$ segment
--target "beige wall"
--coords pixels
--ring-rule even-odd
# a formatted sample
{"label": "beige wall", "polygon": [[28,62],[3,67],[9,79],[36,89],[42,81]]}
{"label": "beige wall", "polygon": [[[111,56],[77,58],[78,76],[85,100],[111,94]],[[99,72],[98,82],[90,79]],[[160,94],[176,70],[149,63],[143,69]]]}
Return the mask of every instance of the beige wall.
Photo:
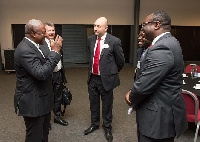
{"label": "beige wall", "polygon": [[[11,24],[25,24],[28,20],[33,18],[38,19],[44,22],[47,21],[51,21],[57,24],[93,24],[96,18],[103,16],[107,17],[109,21],[109,24],[118,25],[134,25],[134,0],[77,0],[20,0],[0,0],[0,39],[1,49],[12,49],[13,47]],[[140,17],[140,22],[142,22],[146,16],[153,12],[157,10],[163,10],[167,11],[170,15],[172,19],[172,24],[177,25],[200,26],[200,0],[162,0],[141,0]],[[2,56],[3,58],[3,51]]]}
{"label": "beige wall", "polygon": [[141,10],[140,15],[141,15],[140,20],[143,20],[146,16],[155,11],[159,10],[163,10],[167,12],[170,16],[172,20],[172,25],[189,26],[200,26],[200,0],[139,0],[141,1],[141,5],[140,10]]}

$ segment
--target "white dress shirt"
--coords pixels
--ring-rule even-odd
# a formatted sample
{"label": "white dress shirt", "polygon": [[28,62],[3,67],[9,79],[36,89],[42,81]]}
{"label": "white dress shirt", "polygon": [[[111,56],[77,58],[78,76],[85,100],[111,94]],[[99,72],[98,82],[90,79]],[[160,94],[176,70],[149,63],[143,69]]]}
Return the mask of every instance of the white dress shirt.
{"label": "white dress shirt", "polygon": [[[106,33],[101,37],[100,44],[100,50],[99,59],[102,51],[103,48],[104,50],[104,44],[107,33]],[[94,50],[94,54],[95,56],[95,52],[97,47],[98,40],[98,37],[97,37]],[[98,72],[98,75],[100,75],[100,69]],[[94,56],[93,58],[93,65],[94,63]],[[92,74],[93,72],[93,67],[92,69]],[[99,70],[99,67],[98,68]]]}
{"label": "white dress shirt", "polygon": [[[55,68],[53,72],[58,72],[62,67],[61,58],[60,60]],[[51,48],[50,44],[50,40],[46,38],[45,39],[45,40],[48,46],[50,51],[52,51]]]}

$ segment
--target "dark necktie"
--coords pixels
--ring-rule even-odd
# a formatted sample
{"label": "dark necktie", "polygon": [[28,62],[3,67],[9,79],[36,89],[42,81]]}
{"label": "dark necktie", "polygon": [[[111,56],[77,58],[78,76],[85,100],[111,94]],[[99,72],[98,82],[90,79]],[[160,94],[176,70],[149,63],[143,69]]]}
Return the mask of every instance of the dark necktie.
{"label": "dark necktie", "polygon": [[95,53],[94,57],[93,70],[94,75],[98,75],[99,66],[99,62],[100,48],[100,42],[101,38],[98,38],[98,41]]}

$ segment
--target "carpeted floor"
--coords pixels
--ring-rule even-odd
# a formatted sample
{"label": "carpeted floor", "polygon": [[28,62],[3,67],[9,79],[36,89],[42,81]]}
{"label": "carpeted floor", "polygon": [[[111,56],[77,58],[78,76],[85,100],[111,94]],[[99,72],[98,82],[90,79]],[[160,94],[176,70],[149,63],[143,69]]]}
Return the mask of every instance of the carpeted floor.
{"label": "carpeted floor", "polygon": [[[71,91],[73,98],[71,105],[66,108],[66,114],[63,118],[69,122],[69,126],[63,126],[56,124],[52,122],[52,129],[49,135],[49,142],[105,142],[104,132],[101,126],[99,130],[98,130],[93,133],[86,136],[83,135],[84,130],[90,126],[90,115],[89,102],[87,88],[87,67],[78,67],[74,68],[66,68],[66,75],[68,82],[67,86]],[[1,70],[0,75],[0,114],[0,142],[25,142],[25,127],[24,123],[23,118],[16,115],[14,111],[13,103],[13,99],[15,87],[16,79],[15,73],[7,73]],[[127,114],[128,106],[124,100],[124,96],[127,92],[132,86],[134,73],[134,68],[129,66],[125,66],[120,73],[121,85],[114,90],[114,95],[113,118],[113,142],[137,142],[137,138],[135,118],[135,111],[130,115]],[[194,129],[188,129],[179,139],[175,139],[175,142],[192,142],[194,137]],[[52,116],[53,119],[53,113]],[[200,136],[199,139],[200,142]]]}

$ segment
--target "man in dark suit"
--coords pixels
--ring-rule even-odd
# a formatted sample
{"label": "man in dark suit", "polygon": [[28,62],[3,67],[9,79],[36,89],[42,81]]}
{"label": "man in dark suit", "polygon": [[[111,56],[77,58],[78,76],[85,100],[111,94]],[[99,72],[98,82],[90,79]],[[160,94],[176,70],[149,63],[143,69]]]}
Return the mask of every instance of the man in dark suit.
{"label": "man in dark suit", "polygon": [[[145,51],[151,44],[151,42],[145,38],[145,34],[144,34],[143,30],[140,30],[139,34],[138,35],[138,42],[137,57],[137,66],[140,66],[140,59],[142,55],[145,55],[142,53],[145,53]],[[137,67],[135,70],[135,74],[134,79],[135,80],[136,75]]]}
{"label": "man in dark suit", "polygon": [[145,50],[151,45],[151,42],[145,38],[145,34],[144,34],[143,30],[140,30],[139,34],[138,35],[138,44],[137,57],[137,61],[140,61],[140,59]]}
{"label": "man in dark suit", "polygon": [[[67,122],[61,118],[61,111],[62,95],[63,85],[68,81],[66,81],[64,65],[63,64],[63,54],[62,50],[60,50],[61,58],[53,72],[52,77],[52,83],[54,95],[54,106],[53,110],[54,114],[54,123],[57,123],[61,125],[66,126],[68,125],[68,122]],[[51,50],[50,41],[50,40],[54,41],[55,35],[55,27],[53,23],[49,22],[45,22],[46,35],[45,42],[44,44],[40,46],[40,48],[42,51],[45,57],[49,57],[48,56]]]}
{"label": "man in dark suit", "polygon": [[26,128],[26,142],[48,142],[49,127],[50,121],[50,117],[51,117],[50,113],[53,108],[53,92],[51,83],[52,81],[52,73],[57,64],[61,58],[61,55],[59,54],[62,44],[62,38],[59,36],[57,36],[54,43],[52,43],[52,50],[47,58],[45,58],[42,52],[39,48],[39,44],[43,44],[45,37],[45,28],[42,22],[38,20],[32,19],[25,25],[25,37],[19,44],[15,52],[14,57],[16,69],[16,75],[17,77],[15,94],[14,98],[14,102],[15,110],[18,115],[23,116],[25,122]]}
{"label": "man in dark suit", "polygon": [[141,59],[140,65],[137,69],[136,77],[133,88],[127,93],[125,99],[129,105],[133,105],[136,110],[136,118],[138,126],[138,136],[139,142],[173,142],[176,135],[178,137],[187,129],[186,110],[184,100],[181,89],[182,85],[182,75],[184,67],[182,52],[180,45],[176,38],[172,36],[170,32],[171,26],[171,19],[166,12],[158,11],[146,17],[145,21],[142,25],[142,29],[145,33],[146,39],[152,41],[152,46],[147,49],[144,55]]}
{"label": "man in dark suit", "polygon": [[94,26],[94,31],[95,35],[89,37],[88,40],[89,56],[90,54],[89,62],[89,66],[88,87],[90,104],[91,116],[91,126],[86,130],[84,132],[85,136],[90,133],[99,128],[100,120],[100,96],[102,101],[102,109],[103,127],[105,131],[105,136],[108,141],[113,141],[112,131],[111,133],[112,128],[111,124],[112,122],[112,118],[113,96],[113,89],[120,84],[119,76],[118,72],[122,69],[125,61],[120,39],[117,38],[107,33],[108,26],[106,17],[100,17],[95,21]]}

